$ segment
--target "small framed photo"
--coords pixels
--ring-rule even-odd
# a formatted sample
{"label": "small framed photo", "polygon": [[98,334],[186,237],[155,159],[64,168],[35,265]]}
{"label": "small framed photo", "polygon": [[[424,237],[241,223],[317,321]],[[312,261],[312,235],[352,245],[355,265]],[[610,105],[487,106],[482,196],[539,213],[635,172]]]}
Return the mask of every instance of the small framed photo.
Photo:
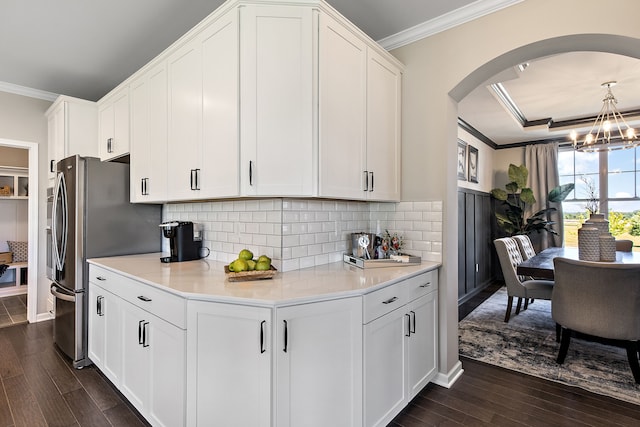
{"label": "small framed photo", "polygon": [[468,180],[474,183],[478,183],[478,149],[474,147],[469,145],[468,148]]}
{"label": "small framed photo", "polygon": [[457,175],[458,179],[463,181],[467,179],[467,145],[463,140],[458,140],[457,155]]}

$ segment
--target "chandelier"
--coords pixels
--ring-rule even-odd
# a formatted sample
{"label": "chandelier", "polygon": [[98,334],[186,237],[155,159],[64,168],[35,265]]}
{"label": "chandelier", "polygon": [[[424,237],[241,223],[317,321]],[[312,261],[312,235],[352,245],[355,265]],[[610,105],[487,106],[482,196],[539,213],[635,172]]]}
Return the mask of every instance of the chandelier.
{"label": "chandelier", "polygon": [[[634,147],[640,144],[634,129],[628,125],[621,114],[616,107],[617,101],[610,88],[618,82],[611,81],[602,84],[601,86],[607,89],[602,108],[595,121],[589,133],[585,136],[583,140],[578,140],[578,136],[575,130],[571,131],[570,138],[572,139],[574,148],[579,151],[590,152],[607,151],[630,148]],[[595,128],[597,130],[594,135]]]}

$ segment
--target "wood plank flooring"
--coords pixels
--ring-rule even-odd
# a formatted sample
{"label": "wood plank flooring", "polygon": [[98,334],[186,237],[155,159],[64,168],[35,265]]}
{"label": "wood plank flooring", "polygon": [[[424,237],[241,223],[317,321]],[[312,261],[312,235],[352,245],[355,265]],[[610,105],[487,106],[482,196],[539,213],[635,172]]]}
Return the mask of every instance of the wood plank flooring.
{"label": "wood plank flooring", "polygon": [[22,295],[10,296],[0,298],[0,327],[8,326],[16,324],[27,322],[27,294]]}
{"label": "wood plank flooring", "polygon": [[[455,426],[640,426],[640,407],[570,387],[463,358],[464,374],[449,390],[430,383],[390,425],[394,427]],[[21,324],[0,329],[0,427],[74,426],[79,427],[109,426],[136,427],[148,425],[94,366],[78,370],[73,369],[68,359],[57,350],[52,341],[52,320],[33,324]]]}
{"label": "wood plank flooring", "polygon": [[60,353],[53,343],[52,321],[30,324],[21,324],[0,329],[0,416],[0,427],[81,426],[93,427],[104,426],[142,427],[148,425],[142,418],[102,375],[99,371],[92,366],[79,370],[73,368],[68,358]]}

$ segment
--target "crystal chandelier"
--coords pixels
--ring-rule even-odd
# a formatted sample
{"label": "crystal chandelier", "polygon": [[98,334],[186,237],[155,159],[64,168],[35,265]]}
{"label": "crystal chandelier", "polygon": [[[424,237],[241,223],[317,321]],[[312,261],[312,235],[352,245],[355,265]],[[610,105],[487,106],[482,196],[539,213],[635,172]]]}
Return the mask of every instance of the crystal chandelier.
{"label": "crystal chandelier", "polygon": [[[634,129],[628,125],[621,114],[616,107],[617,101],[610,88],[618,82],[610,81],[600,85],[608,90],[603,102],[603,106],[590,131],[582,140],[578,140],[578,136],[575,130],[571,131],[570,138],[572,139],[574,148],[579,151],[590,152],[607,151],[630,148],[634,147],[640,144]],[[597,127],[597,130],[594,136],[594,131]]]}

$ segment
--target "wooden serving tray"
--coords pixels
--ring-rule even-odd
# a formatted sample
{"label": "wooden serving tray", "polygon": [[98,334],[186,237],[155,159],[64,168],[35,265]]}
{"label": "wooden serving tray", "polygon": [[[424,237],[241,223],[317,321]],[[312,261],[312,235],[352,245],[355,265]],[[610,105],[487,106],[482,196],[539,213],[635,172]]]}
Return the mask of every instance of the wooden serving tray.
{"label": "wooden serving tray", "polygon": [[252,270],[254,271],[232,272],[229,270],[228,265],[224,265],[224,270],[228,280],[232,282],[241,281],[246,281],[261,280],[270,279],[274,277],[278,270],[272,265],[269,270],[261,271]]}

